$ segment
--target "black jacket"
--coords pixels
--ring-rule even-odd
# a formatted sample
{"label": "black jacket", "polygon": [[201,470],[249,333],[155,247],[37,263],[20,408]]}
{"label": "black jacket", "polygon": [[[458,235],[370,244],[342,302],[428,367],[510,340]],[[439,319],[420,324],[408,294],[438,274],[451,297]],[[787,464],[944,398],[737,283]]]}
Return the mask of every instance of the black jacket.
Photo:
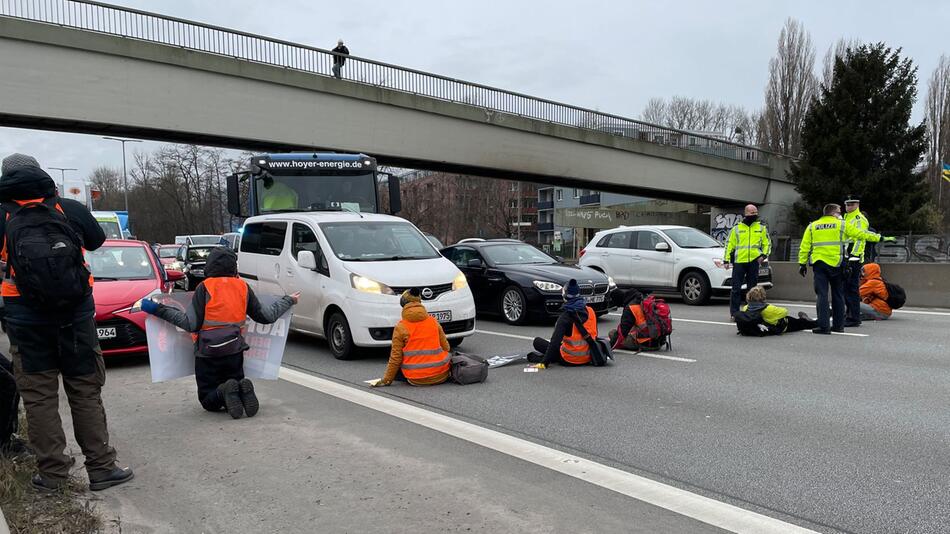
{"label": "black jacket", "polygon": [[[332,51],[340,54],[344,54],[348,55],[350,50],[344,45],[339,45],[332,50]],[[345,64],[346,58],[342,56],[334,56],[333,63],[334,61],[334,65],[338,65],[342,66]]]}
{"label": "black jacket", "polygon": [[[9,203],[14,201],[38,198],[50,198],[56,195],[55,184],[46,172],[36,167],[23,167],[0,177],[0,203]],[[72,310],[61,310],[56,313],[40,313],[20,302],[20,297],[8,297],[4,299],[5,319],[14,324],[28,325],[47,324],[60,324],[92,317],[96,313],[92,294],[88,299]],[[71,199],[58,199],[67,221],[80,237],[83,247],[88,250],[97,250],[105,241],[105,234],[91,213],[83,204]],[[6,242],[6,220],[9,214],[0,205],[0,248]]]}
{"label": "black jacket", "polygon": [[[196,289],[190,306],[186,313],[169,306],[159,305],[156,316],[188,332],[199,332],[204,322],[204,316],[209,297],[203,281]],[[248,288],[246,314],[257,323],[268,324],[273,323],[282,315],[293,306],[294,300],[286,295],[267,307],[263,307],[251,288]],[[205,269],[206,278],[225,277],[237,277],[237,257],[235,253],[226,247],[218,247],[213,250],[209,256]]]}
{"label": "black jacket", "polygon": [[[575,323],[572,317],[573,312],[563,311],[558,318],[542,363],[547,364],[561,361],[560,350],[563,338],[572,334],[572,330]],[[583,309],[575,314],[581,323],[587,322],[588,317],[587,308]]]}

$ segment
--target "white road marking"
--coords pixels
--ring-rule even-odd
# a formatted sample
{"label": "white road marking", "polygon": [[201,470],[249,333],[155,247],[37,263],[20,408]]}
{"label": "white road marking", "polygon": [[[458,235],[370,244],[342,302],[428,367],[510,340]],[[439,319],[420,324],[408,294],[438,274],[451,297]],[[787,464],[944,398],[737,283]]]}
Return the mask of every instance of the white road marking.
{"label": "white road marking", "polygon": [[[729,326],[735,326],[735,324],[730,322],[711,321],[679,318],[673,318],[671,320],[676,321],[706,324]],[[858,337],[869,337],[869,334],[864,334],[844,332],[832,332],[833,335],[838,335]],[[612,316],[620,316],[620,314],[611,313]]]}
{"label": "white road marking", "polygon": [[[904,314],[930,315],[937,316],[950,316],[950,312],[939,312],[916,310],[909,310],[899,309],[897,310],[893,310],[893,313]],[[779,305],[785,307],[814,308],[814,304],[810,305],[793,303],[774,303],[775,305]]]}
{"label": "white road marking", "polygon": [[729,504],[548,447],[398,401],[387,396],[376,394],[281,366],[279,375],[282,379],[463,440],[595,485],[731,532],[742,533],[814,533],[814,531]]}
{"label": "white road marking", "polygon": [[[696,363],[695,359],[661,355],[657,354],[638,353],[624,350],[617,350],[616,352],[620,352],[628,354],[650,358],[659,359],[689,363]],[[481,330],[475,330],[476,333],[525,340],[533,341],[534,337],[525,336],[513,334]]]}

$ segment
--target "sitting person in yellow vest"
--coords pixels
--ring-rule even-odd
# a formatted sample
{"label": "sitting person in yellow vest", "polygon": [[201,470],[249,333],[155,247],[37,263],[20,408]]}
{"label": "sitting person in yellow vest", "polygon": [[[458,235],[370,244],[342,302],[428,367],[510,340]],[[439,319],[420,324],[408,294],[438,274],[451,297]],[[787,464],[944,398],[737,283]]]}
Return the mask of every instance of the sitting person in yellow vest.
{"label": "sitting person in yellow vest", "polygon": [[441,326],[436,319],[430,316],[421,302],[421,294],[419,288],[413,288],[402,293],[400,301],[402,307],[401,320],[396,326],[393,333],[391,353],[385,375],[373,386],[388,386],[395,380],[403,378],[412,385],[421,386],[440,384],[448,380],[450,372],[450,345]]}
{"label": "sitting person in yellow vest", "polygon": [[538,364],[541,369],[553,363],[569,366],[587,365],[591,363],[590,347],[576,324],[580,323],[592,338],[597,338],[597,317],[593,309],[586,305],[586,301],[580,294],[580,289],[576,280],[572,279],[562,289],[564,305],[555,325],[553,334],[548,341],[539,337],[534,339],[533,345],[535,351],[528,354],[527,358],[529,362]]}
{"label": "sitting person in yellow vest", "polygon": [[215,247],[209,255],[205,269],[206,278],[195,290],[190,307],[186,312],[146,299],[142,301],[142,310],[193,334],[195,342],[195,373],[199,401],[204,409],[214,412],[226,409],[232,418],[237,419],[244,415],[251,418],[258,413],[259,405],[252,382],[244,376],[244,351],[248,348],[243,339],[242,328],[248,315],[257,323],[268,324],[275,322],[299,300],[299,293],[285,296],[267,307],[262,306],[255,294],[238,275],[236,254],[227,247]]}

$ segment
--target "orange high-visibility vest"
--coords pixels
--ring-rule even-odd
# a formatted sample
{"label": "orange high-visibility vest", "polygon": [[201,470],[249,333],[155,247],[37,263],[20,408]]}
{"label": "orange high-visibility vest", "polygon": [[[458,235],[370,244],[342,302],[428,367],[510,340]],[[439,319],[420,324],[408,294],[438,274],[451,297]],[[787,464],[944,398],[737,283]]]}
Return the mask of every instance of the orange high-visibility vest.
{"label": "orange high-visibility vest", "polygon": [[404,320],[399,323],[409,331],[409,338],[403,348],[403,360],[401,366],[402,373],[408,380],[422,380],[440,375],[448,372],[450,367],[450,354],[441,347],[438,322],[431,316],[422,321],[413,323]]}
{"label": "orange high-visibility vest", "polygon": [[[581,365],[591,363],[590,348],[587,342],[579,331],[576,325],[572,325],[572,332],[570,336],[563,337],[560,349],[560,353],[563,360],[567,363]],[[594,311],[588,305],[587,310],[588,318],[584,323],[584,327],[592,338],[597,338],[597,317]]]}
{"label": "orange high-visibility vest", "polygon": [[[210,277],[203,280],[203,285],[208,294],[208,299],[205,306],[204,317],[200,330],[207,330],[229,326],[243,326],[246,319],[247,309],[248,287],[245,281],[236,277]],[[193,339],[197,339],[197,334],[193,334]]]}
{"label": "orange high-visibility vest", "polygon": [[[7,271],[0,285],[0,297],[19,297],[20,293],[15,283],[14,271],[12,266],[9,263],[6,235],[4,237],[3,245],[0,249],[0,259],[7,264]],[[15,202],[21,206],[33,203],[42,203],[45,199],[39,198],[40,199],[15,200]],[[55,208],[65,216],[65,212],[57,201]],[[94,277],[90,272],[89,279],[89,286],[92,287],[94,282]],[[7,212],[5,220],[9,221],[11,214]],[[81,252],[85,253],[84,247]],[[87,268],[90,266],[86,263]]]}
{"label": "orange high-visibility vest", "polygon": [[[643,313],[641,305],[636,304],[632,304],[628,307],[633,314],[635,319],[635,323],[630,332],[623,334],[626,335],[636,334],[639,330],[646,322],[645,316]],[[642,344],[650,341],[652,339],[649,336],[645,337],[635,337],[638,343]]]}

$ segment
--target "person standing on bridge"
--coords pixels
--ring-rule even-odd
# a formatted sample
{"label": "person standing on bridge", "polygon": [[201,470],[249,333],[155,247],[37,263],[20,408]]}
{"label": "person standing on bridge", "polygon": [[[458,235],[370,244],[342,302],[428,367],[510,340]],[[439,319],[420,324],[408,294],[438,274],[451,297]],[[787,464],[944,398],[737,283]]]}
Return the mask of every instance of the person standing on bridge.
{"label": "person standing on bridge", "polygon": [[91,275],[84,263],[83,250],[97,250],[106,239],[103,231],[87,208],[76,200],[58,198],[54,181],[32,157],[16,153],[4,159],[0,171],[0,242],[0,257],[7,265],[0,290],[4,304],[7,333],[10,339],[14,373],[27,416],[29,441],[35,452],[38,472],[32,479],[32,487],[41,492],[56,492],[66,485],[73,459],[65,454],[66,438],[61,423],[58,390],[61,377],[73,418],[74,435],[82,450],[91,490],[98,491],[133,479],[133,470],[116,466],[116,450],[109,445],[109,434],[101,394],[105,379],[105,367],[97,335]]}
{"label": "person standing on bridge", "polygon": [[[848,238],[848,267],[846,271],[845,297],[847,311],[845,327],[859,327],[862,321],[860,288],[861,284],[861,273],[864,260],[866,241],[862,239],[852,239]],[[870,227],[869,219],[860,211],[860,198],[856,195],[849,195],[845,201],[846,214],[844,220],[846,224],[864,231],[868,231]]]}
{"label": "person standing on bridge", "polygon": [[206,278],[197,286],[188,311],[184,312],[148,299],[142,301],[141,310],[194,334],[195,372],[199,402],[205,410],[216,412],[226,409],[232,418],[237,419],[244,415],[251,417],[257,414],[260,406],[252,382],[244,376],[244,351],[248,349],[243,336],[243,326],[248,316],[260,324],[273,324],[299,300],[299,292],[283,297],[267,307],[262,306],[255,294],[238,275],[237,254],[228,247],[215,247],[209,254],[205,269]]}
{"label": "person standing on bridge", "polygon": [[735,315],[744,299],[743,283],[748,291],[757,285],[759,268],[762,263],[766,261],[771,250],[771,243],[766,225],[759,221],[758,210],[755,205],[750,204],[745,207],[743,220],[736,224],[730,232],[725,249],[723,261],[727,268],[731,262],[733,268],[730,301],[730,318]]}
{"label": "person standing on bridge", "polygon": [[[800,276],[805,277],[807,273],[807,265],[811,263],[814,273],[814,288],[817,298],[817,315],[818,327],[811,331],[817,334],[829,334],[833,332],[843,332],[845,325],[845,297],[844,293],[845,277],[844,269],[847,262],[846,239],[861,239],[872,242],[885,241],[895,241],[894,237],[883,237],[879,234],[869,232],[847,224],[841,217],[841,207],[836,204],[827,204],[824,208],[822,217],[808,225],[803,235],[799,252]],[[831,314],[834,318],[829,318],[829,285],[831,289]]]}
{"label": "person standing on bridge", "polygon": [[346,58],[349,54],[349,49],[344,44],[343,39],[339,39],[336,47],[332,51],[338,54],[333,56],[333,66],[332,68],[334,77],[338,79],[342,78],[341,72],[346,60]]}

